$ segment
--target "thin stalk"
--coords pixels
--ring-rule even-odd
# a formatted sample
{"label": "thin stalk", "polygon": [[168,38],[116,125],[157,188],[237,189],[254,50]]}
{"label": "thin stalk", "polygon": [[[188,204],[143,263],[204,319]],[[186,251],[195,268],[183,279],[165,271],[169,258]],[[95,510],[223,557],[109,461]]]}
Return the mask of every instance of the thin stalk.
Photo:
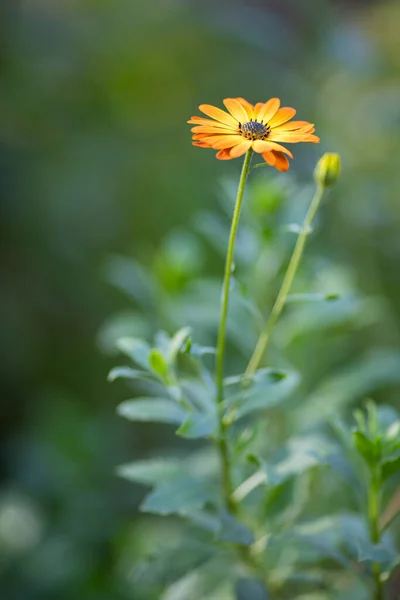
{"label": "thin stalk", "polygon": [[258,340],[256,347],[246,370],[244,377],[245,380],[253,376],[257,369],[265,353],[272,332],[280,316],[285,304],[302,257],[308,235],[317,211],[325,191],[325,187],[321,184],[317,184],[316,191],[305,217],[292,254],[286,273],[277,297],[265,327]]}
{"label": "thin stalk", "polygon": [[[375,545],[380,544],[381,532],[379,523],[381,503],[381,475],[379,466],[375,466],[371,473],[371,479],[368,497],[368,512],[370,535],[370,541]],[[375,580],[375,593],[374,600],[383,600],[384,598],[383,585],[381,575],[381,565],[378,563],[373,563],[372,567],[374,582]]]}
{"label": "thin stalk", "polygon": [[[230,287],[235,243],[241,210],[245,185],[249,172],[253,152],[251,148],[246,154],[241,172],[229,238],[226,258],[221,303],[221,312],[217,342],[216,363],[216,372],[215,376],[217,392],[217,402],[219,425],[218,447],[221,460],[223,495],[226,508],[237,517],[239,512],[239,507],[233,497],[234,488],[232,478],[230,458],[227,436],[227,426],[224,422],[223,400],[224,400],[223,388],[224,362],[227,318],[228,312]],[[264,580],[257,560],[253,555],[249,547],[241,544],[235,544],[235,548],[243,562],[251,572],[255,574],[259,573]]]}
{"label": "thin stalk", "polygon": [[245,185],[249,171],[253,151],[250,149],[245,156],[238,187],[237,196],[231,226],[226,258],[221,303],[221,312],[217,344],[216,361],[216,372],[215,376],[217,392],[217,403],[219,423],[219,436],[218,445],[221,461],[223,492],[226,506],[234,515],[237,511],[236,503],[232,499],[233,487],[226,428],[223,421],[223,389],[224,361],[226,334],[226,327],[228,311],[230,285],[233,261],[235,242],[239,221]]}

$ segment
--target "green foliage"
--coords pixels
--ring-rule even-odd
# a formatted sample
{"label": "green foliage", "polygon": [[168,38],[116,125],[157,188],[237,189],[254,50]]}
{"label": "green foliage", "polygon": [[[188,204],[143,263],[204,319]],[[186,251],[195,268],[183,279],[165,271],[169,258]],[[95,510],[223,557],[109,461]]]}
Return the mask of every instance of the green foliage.
{"label": "green foliage", "polygon": [[165,398],[138,398],[134,400],[128,400],[121,403],[118,407],[118,414],[127,419],[133,421],[156,422],[160,422],[176,424],[180,424],[185,416],[184,411],[172,400]]}
{"label": "green foliage", "polygon": [[269,596],[264,587],[263,584],[254,579],[246,578],[245,580],[244,578],[238,580],[235,591],[237,600],[245,600],[249,598],[256,600],[268,600]]}
{"label": "green foliage", "polygon": [[[120,466],[117,471],[125,479],[152,487],[139,507],[144,513],[181,517],[189,530],[193,526],[210,551],[213,566],[242,564],[240,572],[225,572],[225,582],[234,582],[229,590],[214,581],[210,563],[202,559],[204,547],[192,550],[201,567],[187,565],[168,585],[159,582],[165,598],[198,599],[194,590],[205,589],[208,597],[245,598],[293,598],[293,594],[331,599],[355,590],[358,598],[375,599],[367,592],[395,568],[397,555],[392,535],[372,535],[371,514],[371,484],[379,468],[380,486],[395,479],[400,464],[399,422],[394,412],[369,403],[366,417],[361,410],[355,412],[357,427],[351,431],[346,422],[347,410],[367,394],[399,382],[399,355],[391,348],[352,358],[347,366],[339,368],[323,341],[328,332],[334,332],[339,349],[350,329],[355,333],[368,330],[378,317],[380,308],[376,300],[359,298],[352,286],[335,285],[334,270],[324,287],[313,291],[318,283],[311,266],[300,272],[301,284],[287,298],[285,311],[274,333],[274,366],[260,368],[249,378],[240,371],[262,326],[266,283],[257,277],[266,253],[274,253],[283,268],[289,246],[282,246],[278,225],[267,236],[258,218],[260,207],[260,180],[250,182],[240,235],[238,239],[236,275],[232,285],[228,329],[229,347],[237,353],[223,382],[223,403],[217,408],[213,369],[215,357],[214,333],[218,317],[218,283],[202,277],[200,267],[171,293],[156,268],[154,286],[165,286],[164,317],[174,325],[185,316],[190,325],[170,333],[154,331],[154,344],[135,338],[116,339],[116,347],[133,361],[131,366],[113,368],[108,379],[122,378],[135,383],[141,395],[118,405],[118,413],[132,421],[150,421],[174,425],[178,437],[214,448],[212,458],[201,459],[202,449],[186,460],[174,454]],[[196,221],[196,229],[222,252],[227,236],[227,223],[210,213]],[[234,483],[228,511],[219,462],[221,422],[226,431]],[[287,191],[281,183],[265,181],[265,188],[279,200],[266,201],[266,206],[284,221],[290,219]],[[311,357],[317,373],[297,350],[298,340],[306,335],[318,352]],[[151,321],[153,313],[143,304],[142,318]],[[318,374],[320,362],[330,374],[320,380]],[[195,246],[200,252],[201,242],[196,240]],[[189,539],[183,536],[182,549]]]}

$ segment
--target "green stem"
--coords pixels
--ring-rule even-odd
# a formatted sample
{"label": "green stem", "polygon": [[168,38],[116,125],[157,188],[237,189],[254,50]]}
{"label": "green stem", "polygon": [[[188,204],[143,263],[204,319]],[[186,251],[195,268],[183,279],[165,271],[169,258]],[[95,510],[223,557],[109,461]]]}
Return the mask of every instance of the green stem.
{"label": "green stem", "polygon": [[[381,491],[381,475],[379,466],[375,466],[371,473],[371,479],[368,497],[368,511],[370,535],[371,542],[375,545],[379,544],[381,536],[379,521],[380,517]],[[382,577],[381,579],[381,567],[379,563],[374,563],[372,567],[375,584],[375,593],[374,600],[384,600]]]}
{"label": "green stem", "polygon": [[315,194],[307,212],[287,269],[283,282],[265,327],[258,340],[256,347],[246,370],[244,378],[245,380],[253,376],[257,369],[265,353],[272,332],[280,316],[285,304],[302,257],[307,237],[326,188],[321,184],[317,184],[317,188]]}
{"label": "green stem", "polygon": [[[235,242],[239,221],[245,185],[249,172],[253,152],[250,148],[245,157],[239,183],[228,244],[222,292],[220,321],[217,344],[216,363],[216,373],[217,403],[219,423],[219,432],[218,445],[221,461],[223,494],[226,508],[238,518],[239,507],[233,498],[234,490],[231,471],[231,467],[227,435],[227,426],[223,419],[224,415],[223,404],[224,397],[223,390],[224,362],[226,334],[226,328],[228,311],[230,286]],[[257,559],[253,556],[250,547],[239,544],[235,544],[236,549],[242,561],[252,573],[262,575]]]}
{"label": "green stem", "polygon": [[222,292],[221,308],[221,312],[217,344],[216,361],[216,374],[217,402],[219,421],[219,439],[218,444],[221,460],[223,490],[226,506],[234,515],[236,512],[236,505],[232,499],[233,485],[232,480],[226,429],[223,420],[223,381],[227,315],[228,315],[229,295],[235,242],[238,226],[246,180],[249,172],[253,151],[250,149],[246,154],[243,165],[238,188],[236,202],[232,219],[231,227],[227,251]]}

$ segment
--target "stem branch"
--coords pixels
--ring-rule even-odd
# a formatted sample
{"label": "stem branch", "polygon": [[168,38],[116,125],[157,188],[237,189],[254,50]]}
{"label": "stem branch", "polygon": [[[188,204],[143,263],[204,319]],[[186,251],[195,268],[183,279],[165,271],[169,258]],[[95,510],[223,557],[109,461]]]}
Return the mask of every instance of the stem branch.
{"label": "stem branch", "polygon": [[304,219],[302,227],[297,239],[286,273],[279,292],[265,327],[259,338],[255,349],[247,368],[244,376],[245,380],[253,376],[257,369],[264,355],[272,332],[280,316],[285,304],[302,257],[307,237],[326,188],[321,184],[317,184],[317,188],[315,194]]}

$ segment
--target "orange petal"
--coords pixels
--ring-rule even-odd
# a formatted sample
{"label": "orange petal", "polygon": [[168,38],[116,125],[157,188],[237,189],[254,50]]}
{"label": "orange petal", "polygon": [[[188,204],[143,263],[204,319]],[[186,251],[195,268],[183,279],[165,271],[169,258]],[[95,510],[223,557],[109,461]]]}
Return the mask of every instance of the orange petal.
{"label": "orange petal", "polygon": [[195,118],[194,117],[188,121],[186,122],[188,123],[197,126],[209,126],[216,127],[220,129],[232,131],[233,129],[237,130],[238,125],[236,123],[235,127],[230,126],[211,119]]}
{"label": "orange petal", "polygon": [[277,98],[272,98],[265,103],[260,109],[256,117],[257,121],[269,122],[279,109],[280,104],[280,100]]}
{"label": "orange petal", "polygon": [[[234,136],[223,136],[217,135],[203,136],[198,134],[192,138],[195,141],[199,141],[208,144],[212,148],[217,143],[223,143],[227,139]],[[227,145],[218,146],[221,148],[232,146],[235,144],[230,140]],[[241,139],[238,135],[236,140],[240,141]]]}
{"label": "orange petal", "polygon": [[314,143],[318,143],[320,142],[320,138],[317,136],[313,135],[309,135],[304,141]]}
{"label": "orange petal", "polygon": [[315,127],[313,126],[315,125],[305,121],[291,121],[284,124],[282,124],[274,128],[276,132],[284,131],[301,130],[305,129],[309,127]]}
{"label": "orange petal", "polygon": [[279,109],[273,117],[268,121],[268,125],[273,128],[289,121],[296,114],[296,110],[292,108],[288,107],[284,107]]}
{"label": "orange petal", "polygon": [[245,140],[232,148],[230,152],[230,156],[233,158],[236,158],[241,156],[247,152],[250,148],[252,144],[252,140]]}
{"label": "orange petal", "polygon": [[283,152],[293,158],[292,153],[283,146],[272,141],[267,141],[257,140],[253,142],[253,150],[261,154],[275,150]]}
{"label": "orange petal", "polygon": [[196,126],[191,129],[191,132],[196,133],[202,133],[209,134],[207,133],[223,134],[228,135],[235,133],[232,129],[219,127],[207,126],[199,125],[201,126]]}
{"label": "orange petal", "polygon": [[219,151],[216,155],[216,158],[220,160],[231,160],[232,158],[232,156],[230,156],[230,148],[226,148],[228,149],[223,149]]}
{"label": "orange petal", "polygon": [[270,135],[271,141],[283,142],[288,143],[297,143],[305,141],[314,141],[310,138],[316,138],[315,141],[319,141],[318,137],[302,132],[279,132],[277,133],[273,130]]}
{"label": "orange petal", "polygon": [[274,152],[275,162],[274,167],[278,170],[282,172],[286,172],[289,168],[290,164],[288,159],[280,152]]}
{"label": "orange petal", "polygon": [[200,141],[195,141],[191,143],[193,144],[191,145],[204,148],[210,148],[212,147],[208,144]]}
{"label": "orange petal", "polygon": [[240,135],[235,136],[231,135],[233,136],[217,136],[217,138],[212,144],[215,149],[222,149],[235,146],[239,144],[243,141],[243,139]]}
{"label": "orange petal", "polygon": [[269,152],[273,150],[273,145],[268,141],[258,140],[254,140],[252,146],[253,150],[258,153]]}
{"label": "orange petal", "polygon": [[[197,133],[192,136],[193,141],[194,140],[203,140],[207,139],[211,140],[212,139],[216,140],[217,139],[221,139],[221,136],[219,135],[207,134]],[[224,135],[226,134],[221,134]]]}
{"label": "orange petal", "polygon": [[275,157],[274,152],[266,152],[262,154],[262,155],[266,163],[270,165],[270,166],[274,166],[276,158],[275,160]]}
{"label": "orange petal", "polygon": [[237,121],[230,115],[224,111],[218,108],[211,105],[203,104],[199,106],[199,110],[205,114],[215,119],[220,122],[230,126],[237,127]]}
{"label": "orange petal", "polygon": [[250,120],[250,119],[254,118],[254,106],[242,97],[239,97],[235,99],[239,102],[240,102],[245,109],[248,115],[248,119]]}
{"label": "orange petal", "polygon": [[310,124],[308,127],[305,127],[298,130],[304,133],[313,133],[315,130],[315,126]]}
{"label": "orange petal", "polygon": [[273,148],[274,152],[281,152],[293,159],[294,158],[292,152],[290,151],[285,147],[272,141],[270,143]]}
{"label": "orange petal", "polygon": [[228,98],[223,100],[225,106],[233,117],[240,123],[246,123],[249,119],[246,109],[243,106],[237,99],[232,98]]}

